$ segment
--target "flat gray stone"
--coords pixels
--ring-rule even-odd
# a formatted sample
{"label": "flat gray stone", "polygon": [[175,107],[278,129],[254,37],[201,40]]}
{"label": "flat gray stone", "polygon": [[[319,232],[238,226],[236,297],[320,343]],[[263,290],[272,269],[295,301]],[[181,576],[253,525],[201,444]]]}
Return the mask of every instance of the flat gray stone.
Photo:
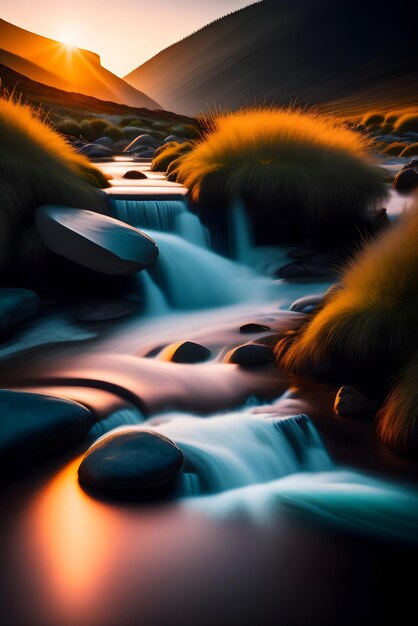
{"label": "flat gray stone", "polygon": [[46,205],[37,209],[35,216],[36,227],[43,242],[48,249],[57,254],[83,266],[102,273],[112,275],[130,275],[143,269],[153,264],[158,256],[158,248],[155,242],[144,233],[133,227],[113,218],[90,211],[53,205]]}
{"label": "flat gray stone", "polygon": [[0,332],[2,332],[15,324],[31,318],[37,312],[39,305],[39,299],[36,293],[28,289],[18,288],[0,288]]}
{"label": "flat gray stone", "polygon": [[121,494],[157,491],[161,488],[173,484],[181,470],[183,462],[183,454],[174,442],[159,433],[140,429],[133,426],[115,430],[105,435],[89,448],[79,468],[79,477],[81,482],[93,488]]}
{"label": "flat gray stone", "polygon": [[31,459],[55,450],[65,448],[82,438],[92,426],[94,422],[93,416],[87,408],[76,402],[48,395],[26,392],[7,390],[0,390],[0,466],[7,469],[10,465],[24,464]]}

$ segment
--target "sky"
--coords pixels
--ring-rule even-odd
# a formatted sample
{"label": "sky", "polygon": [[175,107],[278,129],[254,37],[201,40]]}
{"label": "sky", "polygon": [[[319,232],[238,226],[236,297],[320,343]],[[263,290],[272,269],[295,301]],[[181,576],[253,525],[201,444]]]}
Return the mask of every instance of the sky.
{"label": "sky", "polygon": [[101,55],[102,65],[119,76],[123,76],[164,48],[219,17],[250,4],[252,0],[0,0],[0,17],[5,20],[31,31],[76,46],[91,50]]}

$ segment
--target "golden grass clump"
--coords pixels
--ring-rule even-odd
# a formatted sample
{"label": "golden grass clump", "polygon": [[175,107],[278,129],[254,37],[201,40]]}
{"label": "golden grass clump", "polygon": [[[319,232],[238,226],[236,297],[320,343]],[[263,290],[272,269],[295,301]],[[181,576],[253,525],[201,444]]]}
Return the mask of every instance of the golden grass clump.
{"label": "golden grass clump", "polygon": [[395,156],[399,156],[402,152],[402,151],[409,145],[404,142],[394,142],[388,145],[381,151],[385,154]]}
{"label": "golden grass clump", "polygon": [[0,275],[8,274],[11,268],[18,273],[20,268],[23,273],[43,269],[39,258],[44,250],[34,228],[34,212],[39,205],[53,203],[69,206],[88,209],[102,213],[107,211],[105,200],[96,188],[108,186],[107,179],[85,157],[78,155],[64,139],[47,124],[40,120],[29,106],[14,102],[10,99],[0,99]]}
{"label": "golden grass clump", "polygon": [[378,433],[385,444],[396,450],[408,453],[414,453],[418,448],[418,355],[417,352],[402,370],[378,414]]}
{"label": "golden grass clump", "polygon": [[174,141],[165,144],[156,150],[151,166],[152,171],[159,171],[166,172],[170,164],[181,156],[191,151],[194,145],[190,142],[179,143]]}
{"label": "golden grass clump", "polygon": [[409,214],[397,225],[384,233],[376,240],[365,247],[346,269],[341,279],[340,288],[333,292],[320,311],[304,326],[288,340],[279,341],[276,350],[276,356],[281,366],[296,374],[303,375],[321,363],[326,363],[332,371],[347,373],[357,379],[371,380],[376,375],[379,384],[393,375],[402,365],[412,349],[418,349],[418,211]]}
{"label": "golden grass clump", "polygon": [[400,154],[401,157],[411,157],[418,156],[418,142],[414,142],[416,143],[406,145]]}
{"label": "golden grass clump", "polygon": [[385,121],[385,116],[383,113],[376,111],[370,111],[363,116],[361,120],[361,124],[367,128],[381,126]]}
{"label": "golden grass clump", "polygon": [[181,158],[173,175],[189,189],[194,201],[208,207],[228,207],[237,198],[241,199],[249,212],[260,218],[295,222],[307,230],[322,230],[327,227],[351,224],[379,206],[386,193],[382,172],[369,161],[370,141],[335,118],[310,111],[274,108],[252,108],[208,118],[202,138],[195,143],[193,150]]}
{"label": "golden grass clump", "polygon": [[394,125],[394,131],[397,132],[404,133],[409,132],[413,132],[418,133],[418,112],[416,113],[407,113],[403,115],[398,118]]}

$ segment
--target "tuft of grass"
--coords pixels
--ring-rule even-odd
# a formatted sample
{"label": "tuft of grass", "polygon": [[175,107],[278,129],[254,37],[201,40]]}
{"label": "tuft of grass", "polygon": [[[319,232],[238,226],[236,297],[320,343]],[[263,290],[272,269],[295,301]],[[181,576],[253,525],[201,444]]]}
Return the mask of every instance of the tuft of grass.
{"label": "tuft of grass", "polygon": [[406,145],[400,154],[401,157],[411,157],[418,156],[418,142],[414,142],[416,143]]}
{"label": "tuft of grass", "polygon": [[171,163],[192,150],[193,146],[192,142],[186,142],[181,144],[176,142],[170,142],[165,144],[156,150],[151,166],[152,171],[159,171],[166,172]]}
{"label": "tuft of grass", "polygon": [[194,201],[206,207],[214,206],[229,207],[236,198],[240,198],[251,215],[267,224],[292,222],[306,232],[313,234],[334,226],[345,227],[362,219],[368,212],[377,209],[386,193],[383,173],[369,161],[370,140],[348,128],[335,118],[310,111],[274,108],[252,108],[211,118],[201,139],[195,142],[194,149],[183,157],[173,175],[189,189]]}
{"label": "tuft of grass", "polygon": [[65,139],[44,122],[27,106],[14,102],[10,99],[0,99],[0,275],[4,277],[12,273],[23,274],[36,271],[42,272],[47,270],[41,258],[43,247],[34,229],[34,212],[38,206],[45,204],[59,204],[71,207],[84,208],[103,213],[107,212],[106,202],[96,188],[108,186],[108,180],[84,157],[76,153]]}
{"label": "tuft of grass", "polygon": [[397,120],[394,125],[394,131],[400,133],[413,132],[418,133],[418,113],[408,113],[400,116]]}
{"label": "tuft of grass", "polygon": [[124,139],[124,134],[122,130],[117,126],[112,124],[110,124],[104,129],[103,134],[104,137],[108,137],[114,141],[115,142],[120,141]]}
{"label": "tuft of grass", "polygon": [[399,223],[364,248],[345,270],[341,278],[340,287],[327,298],[322,309],[294,334],[278,342],[276,356],[281,366],[297,375],[305,375],[321,364],[326,364],[331,371],[350,377],[356,382],[372,382],[375,378],[378,385],[385,385],[404,363],[411,350],[418,350],[418,294],[417,290],[418,270],[418,211],[413,211],[401,219]]}
{"label": "tuft of grass", "polygon": [[383,153],[388,155],[399,156],[402,152],[407,146],[408,145],[404,142],[394,142],[392,143],[387,145],[382,151]]}
{"label": "tuft of grass", "polygon": [[74,120],[70,118],[68,118],[61,121],[56,124],[56,130],[62,134],[76,137],[78,138],[82,133],[81,127],[79,123]]}
{"label": "tuft of grass", "polygon": [[402,370],[386,399],[377,415],[378,425],[378,433],[385,444],[394,450],[409,454],[417,452],[418,444],[418,353],[416,353]]}
{"label": "tuft of grass", "polygon": [[385,121],[385,115],[380,112],[375,111],[371,111],[366,113],[363,117],[360,122],[363,126],[367,128],[381,126]]}

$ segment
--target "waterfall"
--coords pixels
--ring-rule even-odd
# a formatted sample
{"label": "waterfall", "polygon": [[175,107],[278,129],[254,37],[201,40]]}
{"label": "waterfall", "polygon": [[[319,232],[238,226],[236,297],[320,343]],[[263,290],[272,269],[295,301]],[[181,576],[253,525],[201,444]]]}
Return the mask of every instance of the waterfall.
{"label": "waterfall", "polygon": [[230,219],[231,225],[233,244],[234,258],[243,263],[248,263],[251,252],[254,246],[251,234],[248,216],[245,207],[242,202],[237,200],[232,205],[230,211],[231,215]]}
{"label": "waterfall", "polygon": [[208,419],[191,417],[183,415],[164,416],[168,421],[154,425],[152,423],[144,425],[162,433],[177,443],[185,455],[185,493],[190,494],[192,484],[195,493],[207,492],[212,493],[270,481],[297,472],[306,471],[310,472],[331,470],[333,465],[312,423],[305,414],[279,420],[262,417],[244,411]]}
{"label": "waterfall", "polygon": [[220,256],[209,250],[193,244],[176,235],[163,232],[146,231],[155,240],[159,248],[159,256],[155,265],[150,271],[151,276],[162,292],[171,307],[175,309],[189,309],[210,308],[229,305],[241,302],[267,301],[273,298],[278,292],[278,284],[271,280],[257,274],[250,269]]}
{"label": "waterfall", "polygon": [[183,195],[176,198],[164,198],[146,199],[139,197],[135,199],[109,198],[112,209],[112,215],[118,219],[142,230],[174,233],[188,241],[202,247],[207,247],[210,239],[207,229],[203,227],[198,217],[190,212],[187,200]]}

